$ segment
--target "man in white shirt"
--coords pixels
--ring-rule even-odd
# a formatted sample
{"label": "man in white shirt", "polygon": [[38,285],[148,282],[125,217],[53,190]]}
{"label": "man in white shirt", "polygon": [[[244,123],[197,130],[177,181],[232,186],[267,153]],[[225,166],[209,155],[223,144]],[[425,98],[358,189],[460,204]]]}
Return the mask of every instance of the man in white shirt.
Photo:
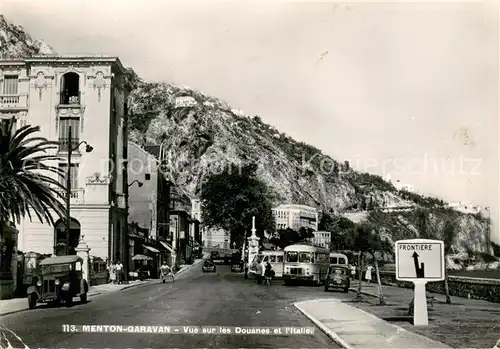
{"label": "man in white shirt", "polygon": [[117,280],[118,284],[121,284],[122,280],[123,266],[121,262],[119,261],[118,260],[115,266]]}

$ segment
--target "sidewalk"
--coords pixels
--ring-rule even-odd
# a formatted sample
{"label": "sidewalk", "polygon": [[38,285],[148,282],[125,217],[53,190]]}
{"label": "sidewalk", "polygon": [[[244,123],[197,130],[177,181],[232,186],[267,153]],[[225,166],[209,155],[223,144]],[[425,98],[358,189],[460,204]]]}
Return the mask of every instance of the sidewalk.
{"label": "sidewalk", "polygon": [[[130,288],[139,286],[150,283],[149,279],[146,281],[132,281],[128,284],[119,284],[121,285],[110,283],[93,286],[91,286],[88,292],[88,298],[96,296],[100,294],[107,293],[124,290]],[[16,298],[4,300],[0,300],[0,316],[6,315],[23,311],[28,310],[28,302],[26,297],[22,298]]]}
{"label": "sidewalk", "polygon": [[[153,282],[157,282],[159,280],[151,279],[141,281],[130,281],[129,284],[117,284],[109,283],[93,286],[91,286],[88,293],[88,297],[90,298],[101,294],[114,292],[149,284]],[[28,302],[26,297],[24,298],[18,298],[3,300],[0,301],[0,316],[6,315],[23,311],[28,310]],[[181,265],[180,268],[175,275],[179,275],[201,263],[203,259],[197,259],[192,265]]]}
{"label": "sidewalk", "polygon": [[346,349],[357,348],[370,348],[374,349],[383,348],[449,348],[448,346],[417,334],[408,331],[398,326],[389,323],[369,313],[334,298],[326,298],[295,303],[295,307],[313,322],[335,342],[342,347]]}
{"label": "sidewalk", "polygon": [[[450,296],[452,304],[445,304],[446,296],[442,294],[427,293],[435,298],[434,305],[428,305],[429,326],[421,327],[416,327],[411,324],[412,317],[408,316],[408,307],[413,297],[413,290],[409,289],[382,285],[382,288],[386,305],[378,306],[378,287],[376,283],[369,284],[364,282],[362,286],[363,302],[351,303],[356,307],[406,329],[432,339],[446,344],[455,348],[463,347],[474,348],[492,348],[500,339],[500,304],[479,300]],[[354,281],[350,290],[356,292],[358,283]]]}

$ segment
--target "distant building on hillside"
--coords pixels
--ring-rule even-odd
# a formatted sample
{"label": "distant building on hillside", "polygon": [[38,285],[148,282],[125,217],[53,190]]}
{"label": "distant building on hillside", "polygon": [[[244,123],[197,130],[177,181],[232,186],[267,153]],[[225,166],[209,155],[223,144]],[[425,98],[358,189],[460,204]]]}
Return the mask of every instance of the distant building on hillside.
{"label": "distant building on hillside", "polygon": [[387,174],[384,176],[384,180],[394,185],[394,187],[398,190],[402,190],[410,192],[415,192],[413,185],[409,184],[402,183],[400,180],[393,180],[391,174]]}
{"label": "distant building on hillside", "polygon": [[468,202],[469,203],[459,201],[458,202],[454,202],[448,203],[448,207],[463,213],[469,213],[474,214],[483,212],[482,211],[482,207],[479,205],[473,205],[472,203]]}
{"label": "distant building on hillside", "polygon": [[319,246],[324,248],[328,248],[330,247],[331,239],[331,232],[325,231],[316,231],[314,232],[314,236],[315,237],[311,238],[310,242],[317,246]]}
{"label": "distant building on hillside", "polygon": [[316,232],[318,229],[318,211],[316,208],[304,205],[290,204],[284,204],[271,209],[276,222],[276,229],[285,229],[290,228],[294,230],[298,230],[302,227],[307,228],[311,228]]}
{"label": "distant building on hillside", "polygon": [[183,108],[196,106],[198,104],[194,98],[189,96],[185,96],[183,97],[177,97],[175,100],[175,108]]}

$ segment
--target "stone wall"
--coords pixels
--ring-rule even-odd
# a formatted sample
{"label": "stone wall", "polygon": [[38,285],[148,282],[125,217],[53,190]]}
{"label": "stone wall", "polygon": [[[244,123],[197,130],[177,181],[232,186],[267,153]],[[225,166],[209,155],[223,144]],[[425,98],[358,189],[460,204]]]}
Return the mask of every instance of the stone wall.
{"label": "stone wall", "polygon": [[[488,302],[500,303],[500,280],[475,278],[456,276],[448,276],[448,283],[451,296],[454,296],[468,298],[476,299],[490,301]],[[407,282],[397,281],[394,272],[386,271],[381,271],[380,274],[382,285],[394,286],[406,288],[413,288],[413,283]],[[444,280],[441,282],[429,282],[426,286],[427,291],[441,294],[445,294]]]}

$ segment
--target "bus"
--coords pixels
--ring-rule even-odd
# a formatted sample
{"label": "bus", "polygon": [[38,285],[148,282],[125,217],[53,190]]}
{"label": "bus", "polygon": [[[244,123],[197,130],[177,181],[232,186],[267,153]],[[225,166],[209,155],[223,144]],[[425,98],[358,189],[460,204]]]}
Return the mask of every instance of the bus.
{"label": "bus", "polygon": [[329,254],[329,262],[331,266],[338,266],[349,267],[348,261],[348,257],[346,255],[339,253],[337,253],[333,252]]}
{"label": "bus", "polygon": [[276,251],[269,250],[265,251],[261,251],[258,255],[256,255],[249,268],[248,275],[255,275],[256,269],[257,264],[262,264],[263,262],[263,267],[265,267],[265,263],[269,262],[275,273],[275,278],[282,278],[283,274],[283,269],[284,251]]}
{"label": "bus", "polygon": [[283,279],[286,286],[299,281],[311,283],[318,286],[324,282],[329,266],[329,250],[319,247],[308,245],[299,244],[287,246],[284,250]]}

